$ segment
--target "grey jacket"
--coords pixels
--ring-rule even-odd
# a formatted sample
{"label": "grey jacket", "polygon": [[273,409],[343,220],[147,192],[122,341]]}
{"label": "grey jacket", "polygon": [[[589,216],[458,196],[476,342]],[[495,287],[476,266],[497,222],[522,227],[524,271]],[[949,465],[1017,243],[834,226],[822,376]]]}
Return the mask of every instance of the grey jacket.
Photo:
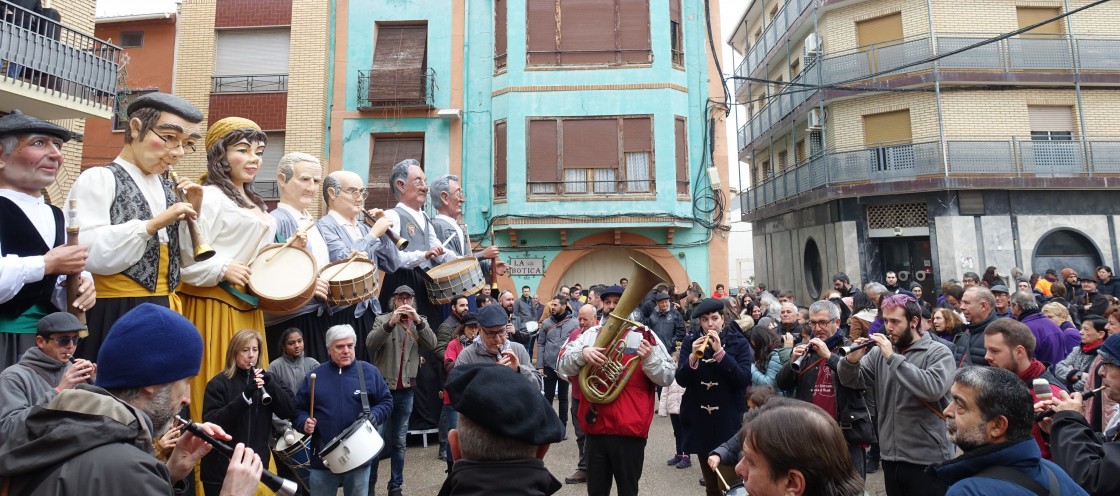
{"label": "grey jacket", "polygon": [[[380,271],[389,274],[396,271],[400,266],[398,251],[386,234],[376,239],[368,236],[370,229],[366,224],[360,222],[357,227],[364,237],[356,241],[352,239],[345,229],[335,218],[328,214],[320,218],[316,224],[328,247],[330,260],[334,262],[348,257],[352,251],[359,251],[366,252],[371,261],[375,263]],[[355,305],[343,307],[335,307],[327,309],[333,314],[344,309],[354,311],[355,316],[361,316],[368,308],[376,314],[381,312],[381,307],[377,298],[371,298]]]}
{"label": "grey jacket", "polygon": [[882,459],[924,465],[945,461],[950,458],[946,424],[934,410],[941,411],[948,405],[950,388],[955,367],[953,355],[947,346],[935,340],[926,332],[903,353],[895,352],[886,360],[878,348],[873,348],[856,364],[844,359],[839,360],[837,373],[841,384],[850,388],[860,389],[873,388],[878,408],[878,431]]}
{"label": "grey jacket", "polygon": [[[1056,364],[1054,374],[1068,386],[1069,391],[1082,391],[1085,389],[1086,379],[1090,371],[1090,366],[1098,355],[1096,347],[1089,353],[1084,352],[1080,346],[1073,349],[1066,358]],[[1082,372],[1082,377],[1073,382],[1068,381],[1075,372]]]}
{"label": "grey jacket", "polygon": [[[411,323],[413,337],[408,337],[405,330],[400,324],[386,328],[392,316],[391,312],[377,317],[366,339],[366,347],[375,359],[374,364],[384,378],[390,390],[397,390],[398,375],[403,374],[399,379],[404,389],[413,387],[420,364],[420,348],[429,351],[435,348],[437,340],[434,332],[428,324],[426,318],[421,316],[420,321]],[[404,363],[402,368],[401,359],[402,344],[404,348]]]}
{"label": "grey jacket", "polygon": [[[455,366],[478,363],[496,363],[500,357],[489,352],[481,342],[481,335],[475,339],[472,345],[465,347],[459,355],[455,362]],[[543,391],[543,379],[532,365],[532,361],[524,346],[517,342],[507,341],[508,349],[513,351],[519,362],[519,373],[539,388]]]}
{"label": "grey jacket", "polygon": [[55,388],[60,382],[63,375],[70,364],[56,360],[47,356],[37,347],[30,347],[18,363],[0,372],[0,444],[23,425],[32,407],[45,404],[56,396]]}
{"label": "grey jacket", "polygon": [[542,323],[538,337],[537,369],[547,368],[555,371],[558,356],[572,332],[578,327],[578,321],[569,309],[565,309],[565,314],[558,319],[551,315]]}

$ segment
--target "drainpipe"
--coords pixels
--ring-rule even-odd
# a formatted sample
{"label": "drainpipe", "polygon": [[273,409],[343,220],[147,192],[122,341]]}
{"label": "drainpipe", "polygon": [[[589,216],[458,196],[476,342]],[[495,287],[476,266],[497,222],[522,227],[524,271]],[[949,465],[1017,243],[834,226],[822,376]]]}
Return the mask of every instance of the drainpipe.
{"label": "drainpipe", "polygon": [[[1073,63],[1075,82],[1075,92],[1077,104],[1079,123],[1081,130],[1081,143],[1085,160],[1085,166],[1089,177],[1092,177],[1093,173],[1092,167],[1090,167],[1090,154],[1088,146],[1087,131],[1084,114],[1081,88],[1080,67],[1078,54],[1074,48],[1074,33],[1072,25],[1072,16],[1065,17],[1071,52],[1071,59]],[[1069,4],[1068,0],[1063,0],[1063,7],[1067,13],[1069,10]]]}
{"label": "drainpipe", "polygon": [[[947,150],[940,89],[940,75],[937,60],[934,64],[935,99],[937,111],[940,143],[944,174],[946,178],[950,175]],[[935,57],[938,52],[937,39],[935,35],[932,8],[932,0],[926,0],[931,48]]]}
{"label": "drainpipe", "polygon": [[[820,145],[819,150],[822,156],[826,153],[827,147],[826,121],[824,100],[825,90],[819,86],[823,86],[824,63],[823,48],[825,41],[820,35],[819,26],[819,13],[820,5],[814,6],[813,19],[813,32],[817,36],[818,44],[818,53],[813,62],[817,65],[818,105],[818,109],[820,117]],[[831,182],[831,171],[827,166],[827,162],[825,162],[826,179],[825,184],[826,188]]]}

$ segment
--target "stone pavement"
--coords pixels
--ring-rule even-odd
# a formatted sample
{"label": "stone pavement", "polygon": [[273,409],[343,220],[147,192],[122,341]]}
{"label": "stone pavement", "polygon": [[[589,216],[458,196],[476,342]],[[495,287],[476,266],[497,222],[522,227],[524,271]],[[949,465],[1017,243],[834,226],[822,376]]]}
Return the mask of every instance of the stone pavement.
{"label": "stone pavement", "polygon": [[[665,465],[666,460],[673,455],[674,445],[671,425],[668,418],[655,416],[646,450],[646,457],[640,486],[643,494],[684,496],[685,495],[703,495],[703,488],[698,484],[701,474],[695,456],[691,468],[679,469]],[[437,493],[445,477],[445,463],[437,458],[438,438],[434,435],[429,435],[427,448],[423,448],[419,436],[411,437],[406,458],[404,496],[431,496]],[[564,477],[574,471],[578,454],[573,430],[569,424],[567,441],[553,445],[545,459],[546,466],[555,477],[562,482]],[[884,496],[882,476],[882,471],[868,476],[867,493],[871,496]],[[383,460],[380,465],[378,494],[387,494],[385,487],[389,474],[389,460]],[[566,485],[557,494],[561,496],[586,495],[586,485]]]}

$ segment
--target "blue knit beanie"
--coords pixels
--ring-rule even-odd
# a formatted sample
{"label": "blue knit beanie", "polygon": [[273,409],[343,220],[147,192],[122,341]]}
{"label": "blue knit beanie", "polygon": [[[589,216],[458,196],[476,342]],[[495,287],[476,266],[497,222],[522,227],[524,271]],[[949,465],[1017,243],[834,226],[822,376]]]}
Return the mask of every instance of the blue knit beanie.
{"label": "blue knit beanie", "polygon": [[1102,361],[1115,366],[1120,366],[1120,335],[1114,335],[1108,337],[1098,349],[1098,355],[1101,357]]}
{"label": "blue knit beanie", "polygon": [[149,303],[145,303],[126,313],[113,324],[98,352],[96,385],[103,388],[118,390],[166,384],[198,374],[202,360],[203,344],[199,331],[190,321],[168,308]]}

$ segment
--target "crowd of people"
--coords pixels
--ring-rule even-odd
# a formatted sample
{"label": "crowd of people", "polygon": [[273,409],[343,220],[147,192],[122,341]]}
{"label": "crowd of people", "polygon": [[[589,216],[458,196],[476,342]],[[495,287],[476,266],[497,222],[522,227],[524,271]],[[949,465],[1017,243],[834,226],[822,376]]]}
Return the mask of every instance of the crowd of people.
{"label": "crowd of people", "polygon": [[[654,415],[668,415],[675,442],[667,464],[685,470],[696,459],[706,495],[720,495],[738,483],[751,494],[860,495],[868,473],[882,471],[888,495],[999,494],[1116,494],[1120,422],[1120,282],[1105,265],[1083,280],[1071,267],[1030,276],[968,273],[928,295],[918,283],[903,288],[896,273],[862,285],[840,272],[817,301],[800,301],[790,289],[716,286],[709,297],[697,282],[680,290],[667,281],[645,287],[617,284],[565,285],[553,296],[469,286],[439,305],[425,284],[426,270],[468,257],[487,280],[506,271],[497,248],[474,249],[459,220],[465,198],[457,176],[443,175],[430,182],[416,160],[401,161],[389,175],[397,207],[366,210],[364,181],[351,171],[324,173],[315,156],[289,153],[278,164],[279,205],[270,211],[252,186],[268,141],[255,122],[230,116],[201,131],[202,112],[174,95],[153,92],[130,103],[124,147],[114,163],[85,170],[70,189],[69,216],[43,200],[42,191],[56,179],[69,130],[15,111],[0,120],[0,472],[9,494],[253,494],[268,491],[257,483],[269,466],[315,496],[405,492],[404,468],[407,461],[407,433],[425,421],[437,430],[448,474],[439,494],[553,494],[563,485],[542,463],[551,444],[567,441],[570,423],[580,457],[564,484],[584,484],[589,495],[638,494]],[[293,246],[320,267],[360,265],[368,270],[344,285],[324,271],[301,275],[309,297],[281,311],[251,289],[257,261]],[[197,182],[173,174],[181,158],[202,146],[207,153],[208,173]],[[328,211],[316,220],[309,209],[320,194]],[[388,458],[389,478],[378,485],[378,463]]]}

